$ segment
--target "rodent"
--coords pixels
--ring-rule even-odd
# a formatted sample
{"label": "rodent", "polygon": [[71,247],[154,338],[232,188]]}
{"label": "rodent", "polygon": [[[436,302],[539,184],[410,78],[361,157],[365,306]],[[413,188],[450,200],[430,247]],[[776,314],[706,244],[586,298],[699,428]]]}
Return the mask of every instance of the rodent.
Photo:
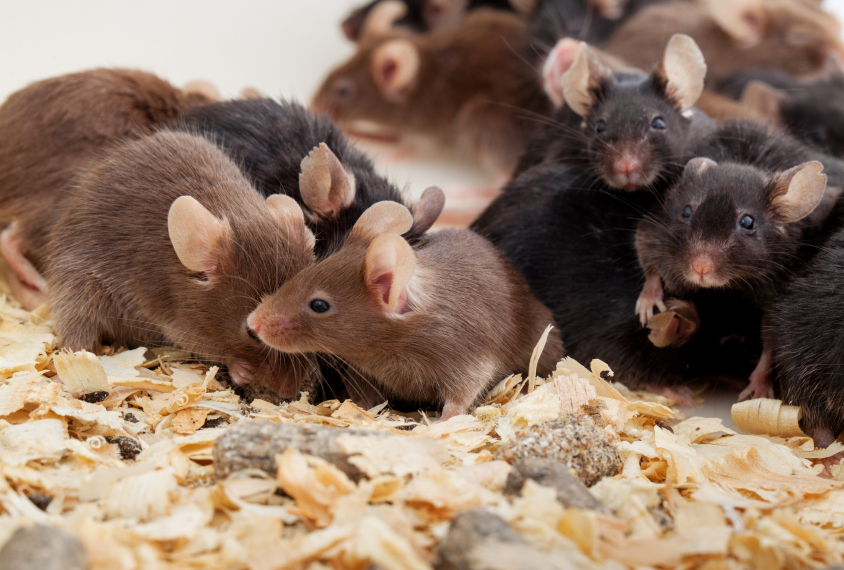
{"label": "rodent", "polygon": [[478,9],[470,12],[457,27],[437,30],[423,37],[394,31],[364,38],[358,45],[357,53],[327,76],[312,101],[313,108],[327,114],[349,133],[363,135],[374,133],[361,130],[377,125],[376,134],[395,138],[416,137],[468,153],[495,172],[509,174],[543,118],[550,113],[551,105],[541,87],[539,75],[530,65],[525,22],[514,14],[490,9]]}
{"label": "rodent", "polygon": [[265,295],[273,293],[284,281],[312,263],[314,239],[295,200],[278,194],[265,199],[253,188],[237,166],[214,145],[201,137],[166,130],[113,147],[101,160],[87,168],[65,200],[61,215],[49,235],[46,276],[58,347],[92,351],[100,342],[147,347],[165,343],[180,346],[204,361],[226,365],[235,384],[261,383],[280,397],[295,397],[309,364],[306,358],[291,358],[272,350],[250,336],[244,320]]}
{"label": "rodent", "polygon": [[641,68],[647,68],[658,61],[662,47],[672,34],[681,33],[691,36],[698,44],[706,59],[709,70],[706,85],[713,86],[739,71],[768,67],[780,69],[794,75],[805,75],[821,69],[829,53],[844,53],[839,35],[840,27],[834,16],[824,11],[817,0],[701,0],[696,2],[675,2],[647,7],[637,13],[623,24],[601,48]]}
{"label": "rodent", "polygon": [[[374,0],[354,10],[343,20],[341,27],[344,34],[350,41],[358,41],[372,24],[371,19],[382,17],[378,12],[385,12],[389,20],[388,25],[407,29],[421,33],[444,27],[456,25],[469,11],[478,8],[490,8],[507,11],[523,11],[528,9],[533,0],[461,0]],[[386,10],[382,10],[386,4],[393,4]]]}
{"label": "rodent", "polygon": [[[803,144],[784,134],[767,132],[764,126],[744,121],[732,121],[721,127],[709,140],[702,143],[695,158],[689,161],[680,180],[641,223],[636,232],[636,250],[646,278],[636,309],[643,325],[651,317],[654,307],[662,308],[663,290],[679,296],[699,288],[734,289],[744,292],[763,310],[777,297],[789,275],[801,262],[800,250],[802,242],[824,226],[842,190],[841,161],[812,151]],[[770,377],[767,368],[771,355],[766,350],[747,390],[741,395],[771,393]],[[829,164],[833,184],[827,185],[827,175],[822,173],[825,164]]]}
{"label": "rodent", "polygon": [[844,75],[836,65],[824,77],[815,79],[797,78],[776,69],[755,70],[741,73],[728,79],[720,89],[753,111],[761,122],[766,122],[775,128],[784,130],[806,143],[814,146],[825,153],[844,159]]}
{"label": "rodent", "polygon": [[708,290],[689,296],[703,317],[697,335],[681,347],[658,348],[652,344],[633,311],[644,277],[636,259],[633,237],[637,225],[658,200],[651,192],[628,192],[608,189],[599,182],[584,186],[578,174],[562,164],[538,165],[510,182],[502,194],[472,227],[493,242],[524,276],[537,298],[552,311],[568,354],[583,363],[598,358],[605,360],[615,374],[613,378],[632,388],[644,387],[676,398],[684,405],[691,405],[694,398],[688,384],[699,380],[729,378],[734,381],[747,378],[755,362],[759,323],[759,310],[735,296],[715,298]]}
{"label": "rodent", "polygon": [[10,95],[0,108],[0,220],[6,226],[0,238],[0,248],[12,271],[10,278],[16,297],[30,310],[43,303],[46,284],[42,276],[48,251],[46,241],[50,229],[57,221],[76,174],[118,141],[138,138],[170,124],[188,109],[211,101],[199,93],[186,93],[152,74],[129,69],[95,69],[38,81]]}
{"label": "rodent", "polygon": [[807,271],[792,278],[786,289],[769,312],[768,325],[773,371],[784,403],[800,406],[802,417],[800,424],[804,432],[812,436],[817,447],[829,447],[844,430],[844,411],[841,404],[841,391],[844,384],[844,338],[840,324],[840,316],[844,311],[844,291],[841,286],[841,269],[844,265],[844,230],[839,230],[826,241],[818,254],[811,262]]}
{"label": "rodent", "polygon": [[561,108],[552,124],[547,125],[531,143],[515,172],[521,173],[536,165],[561,163],[600,179],[610,187],[627,190],[652,189],[681,171],[684,157],[688,159],[692,140],[713,127],[708,119],[692,108],[703,88],[707,66],[693,40],[687,36],[675,35],[666,45],[659,65],[650,75],[612,70],[585,44],[581,44],[570,67],[559,79],[566,107]]}
{"label": "rodent", "polygon": [[[297,274],[249,315],[248,324],[261,341],[276,349],[294,354],[317,352],[335,356],[358,371],[347,379],[356,400],[365,408],[388,398],[443,406],[442,419],[460,415],[485,392],[509,374],[526,372],[534,348],[547,326],[554,323],[550,312],[533,297],[526,282],[489,242],[469,230],[445,230],[432,234],[413,247],[399,235],[409,228],[412,220],[406,208],[390,201],[373,205],[357,222],[341,251]],[[563,353],[558,332],[552,329],[536,370],[543,376],[551,372]]]}
{"label": "rodent", "polygon": [[[265,196],[277,193],[285,194],[295,199],[306,212],[306,220],[317,237],[316,255],[320,258],[339,248],[359,216],[372,204],[385,200],[406,203],[406,199],[395,185],[376,173],[371,160],[347,140],[338,127],[326,116],[312,113],[299,103],[263,98],[216,103],[190,109],[179,118],[176,128],[205,136],[220,146],[242,169],[255,188]],[[436,220],[442,210],[445,198],[439,188],[429,188],[411,208],[414,215],[414,225],[407,237],[412,240],[424,234]],[[329,178],[313,177],[314,165],[327,161],[332,165]]]}

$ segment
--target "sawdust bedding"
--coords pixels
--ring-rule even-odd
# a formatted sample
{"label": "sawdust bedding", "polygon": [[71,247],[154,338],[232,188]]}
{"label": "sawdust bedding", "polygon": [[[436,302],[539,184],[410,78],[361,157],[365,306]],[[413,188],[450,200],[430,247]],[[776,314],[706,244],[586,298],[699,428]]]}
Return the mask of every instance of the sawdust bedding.
{"label": "sawdust bedding", "polygon": [[[472,414],[437,423],[422,414],[416,422],[384,405],[365,411],[349,402],[310,403],[305,392],[299,401],[276,405],[262,400],[244,401],[222,381],[218,369],[192,363],[176,349],[111,350],[101,355],[56,352],[48,310],[25,312],[9,295],[0,295],[0,546],[21,528],[42,523],[79,537],[93,569],[419,569],[431,568],[438,545],[456,514],[479,507],[504,519],[525,544],[491,543],[480,549],[474,568],[702,568],[820,568],[844,561],[844,473],[839,465],[825,478],[811,460],[840,450],[815,451],[812,441],[798,431],[796,411],[777,402],[754,402],[734,410],[737,424],[748,430],[782,434],[778,436],[740,434],[724,427],[718,418],[682,418],[667,399],[605,382],[606,366],[596,360],[589,369],[567,358],[547,380],[529,374],[504,379]],[[617,451],[621,466],[618,475],[602,478],[589,488],[604,510],[567,508],[555,500],[555,490],[527,480],[519,497],[501,493],[510,468],[502,449],[520,438],[518,434],[570,414],[588,416]],[[213,446],[223,432],[242,422],[272,422],[387,431],[391,437],[372,440],[349,436],[345,445],[354,452],[350,461],[365,475],[356,481],[326,460],[289,448],[277,458],[276,476],[252,469],[215,478]],[[550,448],[536,437],[520,449]]]}

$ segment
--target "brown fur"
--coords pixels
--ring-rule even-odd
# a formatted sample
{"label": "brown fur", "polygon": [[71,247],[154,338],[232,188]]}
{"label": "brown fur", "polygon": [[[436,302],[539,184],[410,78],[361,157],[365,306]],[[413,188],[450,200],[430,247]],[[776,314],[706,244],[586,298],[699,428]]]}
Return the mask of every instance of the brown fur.
{"label": "brown fur", "polygon": [[4,226],[16,219],[18,229],[28,246],[26,253],[40,271],[44,271],[47,234],[62,212],[61,204],[76,174],[116,141],[136,138],[151,133],[156,127],[169,125],[178,115],[191,106],[208,102],[205,97],[197,93],[187,94],[156,76],[135,70],[115,69],[95,69],[36,82],[11,95],[0,108],[0,221]]}
{"label": "brown fur", "polygon": [[[843,51],[834,17],[822,10],[818,3],[805,0],[763,0],[764,16],[759,41],[752,45],[743,46],[719,27],[704,2],[675,2],[652,6],[637,13],[617,31],[603,47],[608,52],[623,58],[631,64],[647,69],[658,62],[664,46],[672,34],[683,33],[691,36],[703,52],[708,67],[707,85],[713,85],[739,71],[765,67],[778,68],[794,75],[810,74],[822,67],[830,51]],[[795,42],[793,32],[800,31],[809,35],[808,41]]]}
{"label": "brown fur", "polygon": [[[399,32],[362,39],[356,54],[327,77],[314,98],[312,105],[328,114],[346,128],[361,120],[373,121],[392,133],[407,133],[435,139],[439,143],[463,148],[502,171],[510,171],[539,125],[534,115],[550,113],[551,106],[542,89],[539,74],[530,64],[525,22],[514,14],[492,10],[479,9],[471,12],[458,27],[435,31],[423,37]],[[416,46],[421,56],[418,75],[400,99],[385,98],[373,78],[371,61],[376,48],[393,38],[405,38]],[[350,89],[349,95],[341,97],[342,88]]]}
{"label": "brown fur", "polygon": [[[87,170],[67,200],[64,213],[50,235],[48,269],[49,297],[60,347],[92,350],[97,343],[114,343],[132,346],[151,346],[172,342],[211,362],[246,367],[260,383],[270,386],[283,398],[297,395],[302,363],[267,348],[249,335],[244,321],[263,296],[274,292],[284,281],[313,261],[313,235],[305,228],[303,220],[279,220],[233,162],[211,143],[200,137],[165,131],[117,147],[105,158]],[[212,254],[217,268],[206,274],[192,272],[181,263],[168,234],[168,213],[174,201],[182,195],[192,196],[217,218],[228,222],[227,239],[220,239]]]}
{"label": "brown fur", "polygon": [[[433,234],[415,248],[416,270],[407,288],[407,304],[401,314],[390,314],[367,283],[365,260],[373,236],[353,233],[340,252],[296,275],[249,317],[250,325],[259,324],[261,338],[271,346],[294,353],[321,352],[336,355],[362,374],[358,377],[351,376],[351,390],[367,406],[390,397],[412,402],[445,404],[444,416],[461,413],[488,389],[511,373],[527,373],[530,356],[545,327],[554,322],[551,313],[534,298],[526,282],[493,246],[483,238],[468,230],[450,230]],[[548,375],[564,352],[556,327],[551,333],[537,372]],[[318,315],[308,307],[314,298],[325,299],[332,310]]]}

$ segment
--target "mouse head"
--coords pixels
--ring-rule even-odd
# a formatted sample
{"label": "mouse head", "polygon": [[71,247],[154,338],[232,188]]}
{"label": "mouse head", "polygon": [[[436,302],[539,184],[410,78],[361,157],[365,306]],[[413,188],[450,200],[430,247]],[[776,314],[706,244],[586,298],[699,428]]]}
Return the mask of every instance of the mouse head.
{"label": "mouse head", "polygon": [[412,248],[400,235],[410,227],[412,220],[410,213],[405,207],[393,202],[380,202],[369,208],[355,226],[342,249],[337,253],[301,272],[286,283],[275,293],[264,300],[248,319],[249,328],[266,344],[282,351],[294,353],[324,352],[346,357],[365,353],[379,342],[395,341],[395,331],[389,324],[405,320],[414,313],[413,286],[412,282],[416,268],[416,257]]}
{"label": "mouse head", "polygon": [[282,398],[297,397],[305,368],[303,359],[294,359],[270,349],[251,335],[246,325],[246,317],[259,304],[261,297],[274,291],[289,278],[313,263],[314,236],[305,225],[302,210],[292,198],[282,195],[272,195],[258,208],[245,207],[245,211],[234,219],[218,218],[191,196],[182,196],[172,203],[168,217],[168,229],[171,243],[190,283],[179,303],[196,323],[197,337],[188,339],[182,344],[200,356],[206,355],[226,363],[233,381],[237,384],[257,383],[269,388]]}
{"label": "mouse head", "polygon": [[732,65],[747,69],[767,67],[775,67],[796,75],[811,73],[822,67],[828,55],[844,53],[839,36],[841,29],[835,17],[823,10],[820,2],[813,0],[706,0],[711,15],[725,37],[718,40],[719,45],[731,45],[740,52],[728,52]]}
{"label": "mouse head", "polygon": [[457,24],[469,8],[469,0],[375,0],[369,4],[353,11],[342,23],[342,29],[346,37],[353,41],[357,41],[366,35],[390,30],[396,27],[404,27],[416,32],[423,32]]}
{"label": "mouse head", "polygon": [[653,183],[678,161],[685,148],[692,107],[702,92],[706,68],[701,52],[690,37],[677,33],[668,43],[659,66],[649,77],[614,72],[603,64],[585,43],[581,45],[570,68],[561,78],[565,100],[568,106],[583,119],[580,127],[582,138],[588,140],[587,161],[610,186],[635,191]]}
{"label": "mouse head", "polygon": [[844,77],[839,70],[830,79],[809,84],[800,89],[788,91],[777,89],[761,81],[753,81],[748,84],[742,95],[742,104],[751,109],[759,116],[775,127],[784,129],[796,137],[812,145],[829,154],[839,157],[844,157]]}
{"label": "mouse head", "polygon": [[[808,162],[772,175],[751,166],[731,163],[719,164],[708,158],[695,158],[688,162],[680,181],[668,194],[658,219],[651,223],[650,253],[661,257],[659,273],[670,287],[679,288],[716,287],[756,289],[769,286],[775,273],[792,260],[800,244],[801,228],[797,222],[809,216],[821,203],[825,193],[826,179],[820,162]],[[636,242],[641,251],[642,242]]]}
{"label": "mouse head", "polygon": [[[328,232],[336,237],[337,243],[327,244],[326,251],[335,251],[345,240],[346,234],[345,229],[351,230],[359,218],[365,213],[366,199],[356,201],[357,189],[357,182],[354,175],[345,168],[339,159],[324,142],[317,146],[302,160],[299,187],[302,200],[307,208],[305,216],[318,227],[320,223],[329,224],[339,231]],[[412,207],[413,225],[411,229],[413,236],[420,236],[431,227],[442,212],[445,202],[444,192],[436,187],[430,187],[424,191],[417,203]]]}

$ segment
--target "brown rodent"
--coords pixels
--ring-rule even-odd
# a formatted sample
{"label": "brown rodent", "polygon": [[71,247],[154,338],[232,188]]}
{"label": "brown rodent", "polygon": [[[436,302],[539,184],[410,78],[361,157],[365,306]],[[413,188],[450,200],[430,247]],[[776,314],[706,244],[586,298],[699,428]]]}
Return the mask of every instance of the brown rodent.
{"label": "brown rodent", "polygon": [[58,345],[73,350],[94,350],[98,342],[147,347],[171,342],[210,362],[226,365],[235,384],[261,383],[281,397],[296,397],[305,369],[305,359],[286,357],[250,336],[245,319],[263,297],[275,291],[285,280],[313,262],[314,235],[305,226],[302,210],[291,197],[274,195],[264,200],[230,159],[206,138],[164,131],[117,146],[80,177],[49,237],[46,276]]}
{"label": "brown rodent", "polygon": [[[447,230],[432,234],[414,248],[400,236],[413,222],[407,208],[392,202],[382,202],[371,207],[357,222],[343,248],[336,254],[302,271],[266,300],[248,317],[249,326],[262,341],[279,350],[295,354],[316,352],[334,355],[358,371],[361,379],[349,387],[365,408],[389,398],[426,404],[443,404],[443,419],[465,412],[485,391],[511,373],[526,373],[534,346],[554,317],[535,299],[524,279],[487,240],[468,230]],[[538,374],[548,375],[562,355],[562,345],[555,327],[539,362]]]}
{"label": "brown rodent", "polygon": [[[799,265],[802,240],[824,225],[842,189],[842,161],[815,153],[787,135],[767,133],[765,127],[748,122],[734,121],[722,126],[709,142],[704,142],[698,150],[703,155],[689,161],[681,179],[654,211],[640,223],[636,233],[636,250],[647,279],[635,309],[645,324],[656,307],[664,311],[663,290],[679,296],[700,288],[735,289],[743,291],[764,310],[778,295],[793,270]],[[770,353],[766,350],[745,394],[769,394],[771,389],[769,373]],[[832,183],[827,188],[827,176],[821,173],[828,164]]]}
{"label": "brown rodent", "polygon": [[156,76],[141,71],[121,69],[95,69],[36,82],[10,95],[0,108],[0,223],[7,226],[0,238],[0,248],[12,271],[12,285],[16,294],[26,307],[32,309],[43,301],[46,284],[41,275],[44,269],[47,234],[63,211],[62,205],[76,173],[102,154],[106,148],[118,141],[136,138],[151,133],[154,129],[172,124],[179,114],[193,106],[209,102],[207,97],[194,93],[188,94]]}
{"label": "brown rodent", "polygon": [[695,2],[676,2],[648,7],[632,17],[601,47],[633,64],[646,69],[658,61],[662,47],[672,34],[683,33],[692,37],[701,48],[708,66],[707,85],[714,85],[739,71],[764,67],[778,68],[795,75],[809,74],[822,67],[828,55],[833,52],[844,53],[839,36],[839,25],[833,16],[823,10],[816,0],[699,0]]}
{"label": "brown rodent", "polygon": [[529,62],[525,22],[513,13],[479,8],[471,12],[457,27],[435,31],[425,37],[395,32],[364,38],[352,58],[329,74],[313,99],[312,107],[327,114],[349,132],[361,132],[362,123],[378,125],[379,135],[420,137],[439,144],[466,150],[498,172],[509,173],[540,123],[536,118],[550,112],[551,106],[542,89],[539,75]]}

